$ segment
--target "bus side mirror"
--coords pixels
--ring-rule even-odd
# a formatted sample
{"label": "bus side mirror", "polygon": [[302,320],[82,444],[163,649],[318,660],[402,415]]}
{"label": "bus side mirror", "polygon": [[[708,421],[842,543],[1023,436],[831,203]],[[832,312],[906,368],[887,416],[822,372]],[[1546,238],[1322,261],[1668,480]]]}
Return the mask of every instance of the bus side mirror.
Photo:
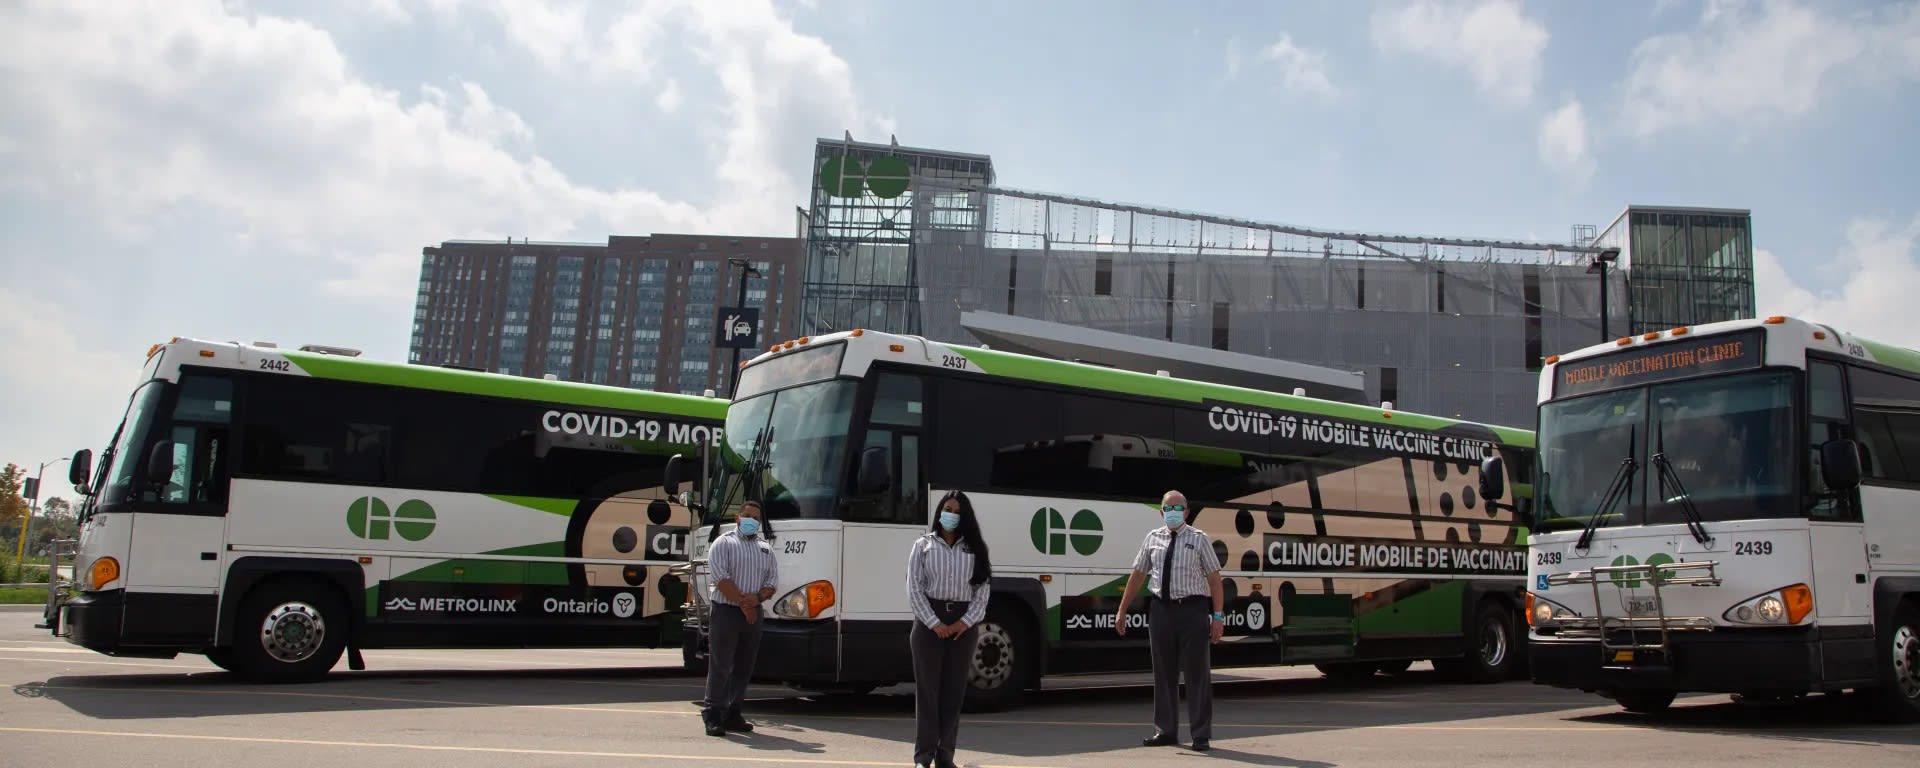
{"label": "bus side mirror", "polygon": [[146,467],[146,479],[148,483],[158,485],[167,483],[171,478],[174,468],[174,443],[169,440],[162,440],[155,443],[149,454]]}
{"label": "bus side mirror", "polygon": [[679,487],[683,470],[683,457],[676,452],[668,460],[664,470],[663,489],[667,498],[673,498],[679,496]]}
{"label": "bus side mirror", "polygon": [[1859,484],[1862,472],[1858,443],[1850,439],[1837,439],[1824,442],[1820,448],[1821,472],[1824,483],[1833,491],[1844,491],[1851,490]]}
{"label": "bus side mirror", "polygon": [[1488,501],[1497,501],[1505,495],[1505,486],[1504,467],[1502,459],[1497,456],[1491,456],[1484,459],[1481,463],[1481,471],[1478,489],[1481,497]]}
{"label": "bus side mirror", "polygon": [[81,449],[72,456],[69,472],[69,480],[77,488],[83,489],[89,487],[90,474],[92,459],[91,449]]}
{"label": "bus side mirror", "polygon": [[863,496],[877,494],[888,489],[891,484],[891,463],[888,448],[877,446],[871,446],[864,449],[861,454],[856,481],[857,493]]}

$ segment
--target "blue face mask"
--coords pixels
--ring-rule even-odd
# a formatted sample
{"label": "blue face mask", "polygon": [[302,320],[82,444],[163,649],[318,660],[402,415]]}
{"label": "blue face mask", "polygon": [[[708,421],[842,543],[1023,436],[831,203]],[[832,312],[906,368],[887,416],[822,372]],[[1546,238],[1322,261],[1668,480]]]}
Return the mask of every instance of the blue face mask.
{"label": "blue face mask", "polygon": [[738,533],[742,536],[754,536],[760,531],[760,524],[758,520],[754,518],[740,518],[738,521]]}
{"label": "blue face mask", "polygon": [[1170,528],[1176,527],[1185,522],[1185,513],[1186,509],[1185,505],[1163,505],[1163,518],[1166,525]]}
{"label": "blue face mask", "polygon": [[941,527],[949,531],[956,531],[960,525],[961,521],[961,517],[958,513],[942,511],[939,515],[938,519]]}

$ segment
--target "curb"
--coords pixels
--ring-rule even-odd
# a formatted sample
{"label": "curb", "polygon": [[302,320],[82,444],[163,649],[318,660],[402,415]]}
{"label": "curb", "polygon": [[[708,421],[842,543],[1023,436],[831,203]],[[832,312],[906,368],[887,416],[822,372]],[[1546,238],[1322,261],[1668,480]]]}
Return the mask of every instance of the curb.
{"label": "curb", "polygon": [[0,613],[20,613],[33,612],[37,613],[44,612],[45,607],[45,603],[32,603],[30,604],[0,604]]}

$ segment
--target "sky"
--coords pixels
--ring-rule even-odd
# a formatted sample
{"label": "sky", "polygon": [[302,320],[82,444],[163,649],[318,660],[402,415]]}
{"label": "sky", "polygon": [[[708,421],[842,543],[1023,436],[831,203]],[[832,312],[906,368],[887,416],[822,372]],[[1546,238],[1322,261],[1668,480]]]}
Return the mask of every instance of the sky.
{"label": "sky", "polygon": [[149,345],[175,336],[353,347],[376,359],[405,360],[422,247],[457,238],[603,242],[609,234],[687,233],[793,235],[815,138],[843,136],[991,155],[1002,186],[1327,229],[1566,242],[1577,224],[1605,227],[1630,203],[1751,209],[1759,314],[1793,314],[1917,348],[1920,328],[1905,305],[1920,294],[1920,151],[1908,135],[1920,122],[1920,3],[1823,0],[1554,2],[1422,0],[1232,3],[819,0],[342,0],[326,3],[261,0],[12,0],[0,4],[0,333],[0,460],[33,468],[109,438]]}

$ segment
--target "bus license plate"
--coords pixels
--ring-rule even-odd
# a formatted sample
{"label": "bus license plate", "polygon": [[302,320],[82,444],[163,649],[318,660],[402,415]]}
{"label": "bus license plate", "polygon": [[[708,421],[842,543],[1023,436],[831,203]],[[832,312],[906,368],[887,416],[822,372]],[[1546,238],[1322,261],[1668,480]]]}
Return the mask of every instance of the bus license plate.
{"label": "bus license plate", "polygon": [[1637,617],[1653,616],[1657,614],[1657,604],[1653,599],[1628,599],[1627,609],[1630,616]]}
{"label": "bus license plate", "polygon": [[1634,660],[1634,652],[1630,650],[1619,650],[1614,653],[1613,661],[1617,664],[1631,664]]}

